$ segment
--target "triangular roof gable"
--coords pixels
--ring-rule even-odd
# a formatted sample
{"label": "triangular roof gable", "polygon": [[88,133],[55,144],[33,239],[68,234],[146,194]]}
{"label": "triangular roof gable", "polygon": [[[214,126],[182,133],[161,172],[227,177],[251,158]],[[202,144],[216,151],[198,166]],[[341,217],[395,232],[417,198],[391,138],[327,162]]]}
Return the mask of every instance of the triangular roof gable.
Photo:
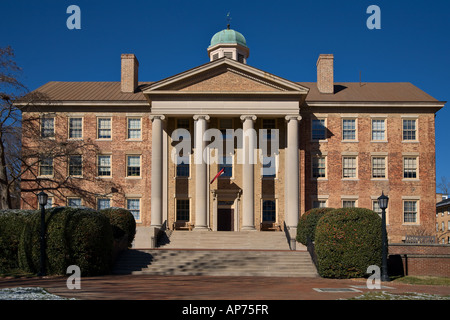
{"label": "triangular roof gable", "polygon": [[282,78],[250,66],[228,58],[221,58],[154,83],[143,89],[143,94],[162,93],[205,93],[224,93],[231,92],[235,94],[247,94],[264,92],[265,93],[289,93],[302,95],[306,95],[310,89],[297,83]]}

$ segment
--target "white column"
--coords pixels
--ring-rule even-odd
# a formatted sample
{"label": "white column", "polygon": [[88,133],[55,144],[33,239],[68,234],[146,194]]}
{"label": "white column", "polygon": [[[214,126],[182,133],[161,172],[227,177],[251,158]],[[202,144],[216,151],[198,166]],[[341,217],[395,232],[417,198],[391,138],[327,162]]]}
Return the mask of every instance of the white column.
{"label": "white column", "polygon": [[162,115],[151,115],[150,117],[152,121],[152,135],[151,178],[151,226],[156,227],[162,227],[163,201],[163,126],[162,121],[166,118]]}
{"label": "white column", "polygon": [[285,194],[287,198],[287,202],[288,206],[287,211],[286,224],[289,228],[290,238],[295,240],[296,233],[299,217],[299,158],[298,123],[301,117],[297,115],[294,116],[286,116],[287,124],[287,150],[286,154],[287,160],[287,167],[285,168],[286,186]]}
{"label": "white column", "polygon": [[211,118],[207,115],[194,115],[195,124],[194,127],[194,163],[196,176],[195,177],[195,225],[194,230],[207,230],[208,228],[207,222],[208,204],[208,192],[209,184],[207,172],[208,167],[206,162],[203,158],[203,154],[206,144],[203,137],[206,129],[206,122]]}
{"label": "white column", "polygon": [[243,170],[243,211],[242,213],[243,217],[242,230],[255,230],[254,219],[254,164],[256,159],[255,155],[256,147],[256,133],[254,129],[254,121],[258,118],[254,115],[243,115],[239,118],[243,121],[243,153],[244,157]]}

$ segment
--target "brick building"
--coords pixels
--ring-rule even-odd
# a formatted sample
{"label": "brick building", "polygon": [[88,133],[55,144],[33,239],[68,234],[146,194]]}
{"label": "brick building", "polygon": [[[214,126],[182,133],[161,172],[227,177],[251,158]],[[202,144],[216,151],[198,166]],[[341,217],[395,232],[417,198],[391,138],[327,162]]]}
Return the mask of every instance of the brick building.
{"label": "brick building", "polygon": [[[22,186],[31,190],[38,182],[42,188],[52,183],[59,167],[58,177],[78,184],[79,188],[48,188],[52,206],[63,205],[97,207],[127,207],[132,211],[139,226],[151,228],[184,228],[196,230],[226,231],[288,229],[293,236],[300,215],[312,207],[364,207],[379,211],[376,200],[383,190],[390,198],[387,214],[389,241],[400,242],[403,236],[419,228],[435,231],[435,113],[445,105],[409,83],[347,83],[334,81],[334,58],[332,54],[319,55],[317,63],[317,83],[290,81],[248,65],[249,49],[242,34],[229,28],[214,35],[207,50],[210,62],[155,82],[138,82],[139,62],[133,54],[122,54],[121,59],[121,82],[50,82],[35,90],[45,96],[45,100],[35,102],[23,114],[24,119],[34,118],[40,133],[24,137],[24,148],[36,148],[46,141],[92,142],[92,149],[80,147],[73,153],[57,160],[46,154],[36,160]],[[190,137],[189,153],[179,156],[177,145],[182,142],[177,129]],[[24,194],[22,208],[37,208],[37,201],[34,192]],[[205,134],[218,136],[232,149],[218,148],[214,138],[202,139]],[[261,153],[264,145],[277,147]],[[220,170],[224,173],[210,183]],[[239,128],[244,134],[240,144]]]}
{"label": "brick building", "polygon": [[447,197],[443,198],[441,194],[438,194],[439,198],[436,206],[436,236],[438,243],[445,244],[450,244],[450,199]]}

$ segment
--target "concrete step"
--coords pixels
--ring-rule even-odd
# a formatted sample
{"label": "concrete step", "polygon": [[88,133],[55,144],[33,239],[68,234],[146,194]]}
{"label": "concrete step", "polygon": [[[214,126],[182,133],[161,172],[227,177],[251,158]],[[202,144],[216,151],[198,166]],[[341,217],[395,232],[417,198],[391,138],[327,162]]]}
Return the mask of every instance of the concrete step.
{"label": "concrete step", "polygon": [[317,273],[308,252],[287,251],[223,250],[173,250],[164,249],[142,250],[131,249],[122,253],[115,265],[113,272],[115,274],[141,274],[164,275],[200,275],[223,276],[269,276],[284,277],[288,276],[303,277],[316,277]]}

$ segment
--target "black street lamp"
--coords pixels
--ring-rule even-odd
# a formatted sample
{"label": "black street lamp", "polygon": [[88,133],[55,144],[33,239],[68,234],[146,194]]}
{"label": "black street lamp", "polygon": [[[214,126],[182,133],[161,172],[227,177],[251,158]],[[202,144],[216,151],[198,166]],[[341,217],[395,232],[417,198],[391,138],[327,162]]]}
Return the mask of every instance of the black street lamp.
{"label": "black street lamp", "polygon": [[48,197],[48,196],[45,192],[41,191],[37,196],[38,198],[38,202],[41,208],[41,224],[40,245],[40,271],[38,275],[39,276],[45,276],[46,274],[45,261],[45,207],[47,203]]}
{"label": "black street lamp", "polygon": [[378,198],[378,202],[379,206],[382,211],[382,262],[381,281],[390,281],[388,274],[387,257],[388,259],[388,243],[386,227],[386,220],[385,209],[387,208],[389,199],[388,197],[384,195],[384,192],[382,192],[382,195]]}

